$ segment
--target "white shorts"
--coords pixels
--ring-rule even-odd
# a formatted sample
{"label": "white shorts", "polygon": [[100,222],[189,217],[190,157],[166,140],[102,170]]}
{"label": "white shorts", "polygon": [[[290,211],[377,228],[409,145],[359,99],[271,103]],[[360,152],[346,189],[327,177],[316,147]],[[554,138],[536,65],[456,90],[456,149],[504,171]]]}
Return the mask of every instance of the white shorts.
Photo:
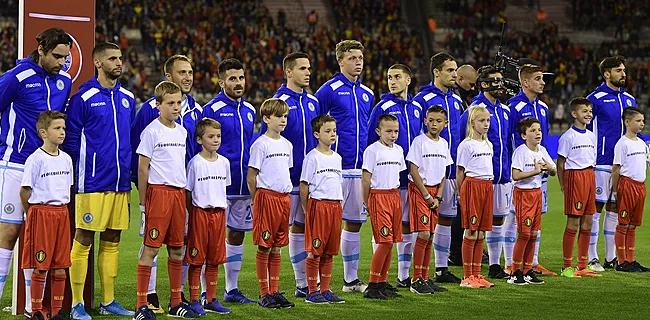
{"label": "white shorts", "polygon": [[0,222],[11,224],[22,224],[24,220],[24,212],[20,197],[20,191],[23,174],[24,169],[22,165],[11,163],[4,161],[0,161],[0,180],[1,184],[0,201],[0,206],[1,210],[0,215]]}
{"label": "white shorts", "polygon": [[546,177],[546,180],[543,179],[541,187],[542,193],[542,214],[545,214],[548,210],[548,181]]}
{"label": "white shorts", "polygon": [[512,182],[509,182],[501,184],[494,184],[493,187],[494,192],[493,195],[494,202],[493,215],[496,217],[503,217],[507,216],[510,211],[510,205],[512,201],[512,194],[513,186]]}
{"label": "white shorts", "polygon": [[612,166],[603,165],[599,165],[595,167],[596,187],[596,202],[604,204],[608,202],[616,203],[616,199],[611,199],[612,184],[611,171]]}
{"label": "white shorts", "polygon": [[229,196],[228,202],[228,206],[226,210],[226,227],[235,231],[243,232],[252,231],[252,206],[250,196]]}
{"label": "white shorts", "polygon": [[343,194],[343,211],[342,220],[347,222],[360,223],[366,222],[368,214],[363,205],[363,201],[361,177],[361,170],[357,169],[349,169],[342,172],[343,178],[342,190]]}
{"label": "white shorts", "polygon": [[440,207],[439,212],[439,216],[453,218],[457,216],[457,198],[456,183],[456,179],[447,179],[443,190],[443,201]]}
{"label": "white shorts", "polygon": [[296,224],[300,226],[304,226],[305,222],[305,214],[302,208],[299,191],[299,187],[294,187],[290,195],[291,206],[290,213],[289,221],[289,225]]}
{"label": "white shorts", "polygon": [[402,223],[405,224],[410,224],[409,202],[408,199],[408,189],[399,189],[401,201],[402,201]]}

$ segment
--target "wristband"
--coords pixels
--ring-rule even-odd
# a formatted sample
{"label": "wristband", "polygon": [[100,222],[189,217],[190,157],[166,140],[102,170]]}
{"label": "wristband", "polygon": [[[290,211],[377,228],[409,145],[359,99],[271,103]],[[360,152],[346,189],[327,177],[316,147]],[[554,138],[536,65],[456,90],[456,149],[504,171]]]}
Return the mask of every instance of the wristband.
{"label": "wristband", "polygon": [[436,196],[435,199],[436,199],[440,202],[438,203],[443,203],[444,199],[444,198],[440,196]]}
{"label": "wristband", "polygon": [[139,205],[140,210],[143,214],[145,211],[145,206],[143,205]]}
{"label": "wristband", "polygon": [[430,199],[431,199],[432,196],[430,194],[426,194],[428,195],[424,196],[424,200],[427,201]]}

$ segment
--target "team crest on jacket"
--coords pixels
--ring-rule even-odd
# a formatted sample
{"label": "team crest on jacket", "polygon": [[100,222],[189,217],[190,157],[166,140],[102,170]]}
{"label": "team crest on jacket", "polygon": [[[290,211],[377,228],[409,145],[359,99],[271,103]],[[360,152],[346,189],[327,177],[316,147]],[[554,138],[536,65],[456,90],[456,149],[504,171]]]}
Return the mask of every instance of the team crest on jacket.
{"label": "team crest on jacket", "polygon": [[368,102],[369,100],[369,96],[365,93],[363,93],[362,97],[365,102]]}
{"label": "team crest on jacket", "polygon": [[508,114],[507,113],[503,113],[503,116],[505,120],[508,120]]}
{"label": "team crest on jacket", "polygon": [[420,218],[420,220],[423,225],[427,225],[429,222],[429,217],[425,215],[422,215]]}
{"label": "team crest on jacket", "polygon": [[475,224],[479,221],[478,220],[477,216],[473,216],[471,217],[470,218],[470,223],[473,225],[477,225]]}
{"label": "team crest on jacket", "polygon": [[420,114],[418,110],[414,110],[414,116],[417,118],[421,117],[420,116]]}
{"label": "team crest on jacket", "polygon": [[35,254],[35,259],[40,263],[44,262],[47,257],[47,255],[42,249]]}
{"label": "team crest on jacket", "polygon": [[251,121],[253,121],[253,117],[251,113],[248,113],[247,117],[249,121],[253,122]]}
{"label": "team crest on jacket", "polygon": [[460,107],[458,102],[456,102],[455,101],[454,106],[457,110],[460,110]]}
{"label": "team crest on jacket", "polygon": [[540,112],[542,116],[546,117],[546,111],[543,109],[541,109]]}
{"label": "team crest on jacket", "polygon": [[525,223],[526,227],[530,227],[532,224],[532,220],[531,218],[526,218],[524,221],[524,225]]}
{"label": "team crest on jacket", "polygon": [[130,105],[129,104],[128,100],[125,98],[123,98],[121,102],[123,107],[125,108],[129,108]]}
{"label": "team crest on jacket", "polygon": [[265,241],[269,240],[271,236],[271,233],[267,230],[266,230],[262,232],[262,239]]}
{"label": "team crest on jacket", "polygon": [[149,231],[149,235],[152,240],[156,240],[159,237],[160,233],[156,228],[154,228]]}
{"label": "team crest on jacket", "polygon": [[315,107],[313,103],[311,101],[310,103],[309,101],[308,106],[311,112],[315,111]]}
{"label": "team crest on jacket", "polygon": [[383,226],[380,230],[381,235],[385,237],[389,235],[390,231],[390,228],[386,227],[388,226]]}
{"label": "team crest on jacket", "polygon": [[64,82],[60,79],[59,78],[56,82],[56,85],[57,89],[61,91],[62,90],[65,88]]}
{"label": "team crest on jacket", "polygon": [[632,106],[632,104],[631,100],[627,100],[627,102],[626,102],[628,107],[631,106]]}
{"label": "team crest on jacket", "polygon": [[583,207],[583,203],[580,201],[579,201],[575,203],[575,207],[577,210],[581,210]]}
{"label": "team crest on jacket", "polygon": [[322,241],[318,238],[316,238],[312,240],[312,245],[315,249],[319,249],[321,247],[322,243]]}

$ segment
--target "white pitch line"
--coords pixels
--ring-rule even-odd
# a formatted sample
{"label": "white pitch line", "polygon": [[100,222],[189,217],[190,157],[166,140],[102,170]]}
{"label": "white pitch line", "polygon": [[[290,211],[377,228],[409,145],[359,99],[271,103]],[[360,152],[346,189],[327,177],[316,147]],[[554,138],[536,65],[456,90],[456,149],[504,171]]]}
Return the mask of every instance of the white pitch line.
{"label": "white pitch line", "polygon": [[66,16],[62,15],[55,15],[36,13],[29,13],[29,17],[45,19],[57,20],[72,21],[83,22],[87,22],[91,21],[91,17]]}

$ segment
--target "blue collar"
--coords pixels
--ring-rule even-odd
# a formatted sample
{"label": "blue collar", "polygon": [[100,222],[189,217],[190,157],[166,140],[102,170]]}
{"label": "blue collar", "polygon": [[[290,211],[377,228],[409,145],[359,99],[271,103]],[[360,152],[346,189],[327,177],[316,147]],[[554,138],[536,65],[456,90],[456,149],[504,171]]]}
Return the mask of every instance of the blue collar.
{"label": "blue collar", "polygon": [[584,133],[582,134],[586,133],[587,130],[585,129],[580,129],[575,126],[572,126],[572,130],[573,129],[578,132],[580,133]]}

